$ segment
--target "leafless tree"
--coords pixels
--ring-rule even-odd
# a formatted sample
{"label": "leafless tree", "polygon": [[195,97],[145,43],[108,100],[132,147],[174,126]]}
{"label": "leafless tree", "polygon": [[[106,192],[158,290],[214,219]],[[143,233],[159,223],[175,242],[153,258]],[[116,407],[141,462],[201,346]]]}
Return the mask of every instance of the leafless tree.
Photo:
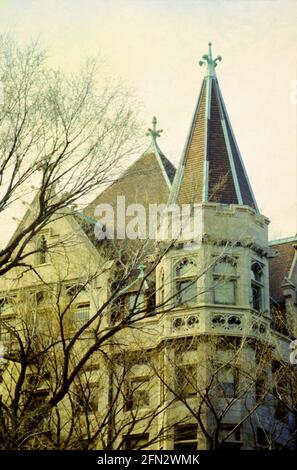
{"label": "leafless tree", "polygon": [[[75,74],[65,74],[48,66],[45,52],[35,43],[21,47],[10,38],[0,38],[0,77],[4,92],[4,98],[0,108],[0,208],[1,220],[8,224],[22,200],[26,204],[35,192],[35,205],[25,223],[20,224],[10,241],[0,249],[0,276],[17,266],[26,266],[30,253],[26,248],[28,244],[48,223],[50,219],[61,217],[65,209],[79,203],[94,190],[99,191],[103,185],[113,178],[122,160],[131,155],[137,148],[138,127],[136,122],[135,101],[122,86],[102,79],[102,69],[91,59]],[[30,250],[35,251],[43,251],[41,246]]]}

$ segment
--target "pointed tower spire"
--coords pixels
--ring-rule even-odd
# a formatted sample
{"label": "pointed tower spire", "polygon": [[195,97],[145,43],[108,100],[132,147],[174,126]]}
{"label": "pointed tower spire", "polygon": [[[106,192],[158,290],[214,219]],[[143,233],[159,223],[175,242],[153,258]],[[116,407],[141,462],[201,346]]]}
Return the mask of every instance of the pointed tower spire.
{"label": "pointed tower spire", "polygon": [[188,204],[206,202],[246,205],[251,207],[257,211],[257,206],[232,129],[217,79],[215,71],[218,62],[222,60],[221,56],[212,57],[211,43],[209,43],[208,53],[203,55],[199,65],[206,65],[206,72],[202,84],[189,133],[179,167],[177,171],[169,201],[171,203]]}

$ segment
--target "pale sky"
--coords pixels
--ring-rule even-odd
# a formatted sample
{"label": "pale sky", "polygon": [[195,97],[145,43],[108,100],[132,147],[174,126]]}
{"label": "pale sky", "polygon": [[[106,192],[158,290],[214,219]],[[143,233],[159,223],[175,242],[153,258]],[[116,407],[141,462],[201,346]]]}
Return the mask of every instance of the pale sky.
{"label": "pale sky", "polygon": [[0,0],[0,34],[9,33],[24,43],[39,36],[41,44],[48,49],[51,63],[67,70],[75,70],[86,56],[100,56],[104,58],[112,75],[123,80],[127,86],[135,90],[136,95],[142,103],[141,118],[145,124],[144,133],[151,123],[152,116],[157,115],[158,125],[164,132],[158,142],[164,154],[177,165],[186,139],[204,71],[198,64],[201,56],[206,52],[209,40],[213,43],[213,54],[222,55],[223,59],[217,68],[217,74],[231,121],[260,211],[270,219],[270,239],[292,236],[297,232],[296,202],[297,198],[297,148],[296,118],[297,112],[297,67],[296,60],[297,28],[297,0],[63,0]]}

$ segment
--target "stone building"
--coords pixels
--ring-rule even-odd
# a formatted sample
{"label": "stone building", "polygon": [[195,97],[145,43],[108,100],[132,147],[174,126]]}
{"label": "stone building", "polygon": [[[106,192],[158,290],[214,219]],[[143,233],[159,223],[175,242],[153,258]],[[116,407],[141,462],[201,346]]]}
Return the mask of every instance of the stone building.
{"label": "stone building", "polygon": [[[23,318],[27,319],[27,336],[34,336],[31,347],[34,360],[28,361],[25,373],[32,381],[23,380],[24,396],[31,390],[30,412],[38,425],[42,422],[40,446],[56,448],[57,421],[65,424],[58,441],[67,441],[69,448],[125,449],[271,449],[295,446],[296,380],[294,365],[290,361],[292,340],[296,337],[297,237],[268,243],[268,218],[260,214],[228,116],[216,75],[216,67],[221,57],[213,59],[210,45],[201,63],[206,69],[184,151],[177,171],[157,145],[159,134],[154,117],[149,148],[121,177],[97,197],[82,214],[70,210],[53,219],[32,242],[40,251],[32,256],[32,270],[18,268],[18,272],[1,280],[1,339],[6,351],[2,365],[2,383],[6,384],[23,369],[17,357],[19,344],[15,330],[24,339]],[[114,241],[111,236],[118,225],[119,212],[110,227],[107,218],[100,226],[106,237],[95,239],[98,207],[112,207],[115,213],[119,199],[125,197],[126,208],[135,205],[122,224],[131,222],[140,206],[148,213],[152,204],[163,205],[160,220],[166,219],[171,227],[186,213],[191,235],[178,230],[169,240],[160,238],[160,223],[156,223],[156,237],[147,243],[146,237]],[[52,349],[52,362],[40,376],[39,353]],[[2,401],[7,404],[16,387],[11,384],[2,391]],[[94,349],[72,380],[72,372],[83,357],[88,348]],[[49,401],[50,407],[34,415],[42,400]],[[30,435],[32,425],[26,428],[28,446],[37,440]],[[34,202],[21,224],[28,223]],[[77,340],[68,356],[70,338]],[[174,219],[170,208],[178,209],[178,219]],[[59,338],[59,345],[52,345],[53,336]],[[145,229],[152,220],[145,218]],[[21,424],[18,433],[25,431]]]}

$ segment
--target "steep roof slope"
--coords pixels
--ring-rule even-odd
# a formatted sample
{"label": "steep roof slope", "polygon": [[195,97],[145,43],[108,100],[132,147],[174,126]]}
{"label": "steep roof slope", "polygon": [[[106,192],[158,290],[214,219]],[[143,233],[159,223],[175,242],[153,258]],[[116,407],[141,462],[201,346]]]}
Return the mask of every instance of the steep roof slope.
{"label": "steep roof slope", "polygon": [[187,204],[206,202],[217,202],[227,204],[233,204],[248,205],[257,211],[257,206],[231,126],[215,72],[215,67],[222,57],[212,58],[211,43],[209,43],[209,50],[200,63],[206,65],[206,74],[203,80],[197,104],[182,158],[175,178],[170,199],[170,203]]}
{"label": "steep roof slope", "polygon": [[125,207],[131,204],[141,204],[145,209],[147,214],[149,204],[165,204],[167,203],[175,173],[175,168],[172,163],[168,160],[159,147],[156,140],[161,131],[156,131],[156,117],[153,120],[153,128],[148,130],[152,140],[148,149],[115,181],[100,194],[96,198],[85,210],[85,214],[89,216],[94,217],[95,208],[100,204],[109,204],[116,210],[118,196],[125,196]]}
{"label": "steep roof slope", "polygon": [[270,243],[271,248],[275,251],[275,256],[269,259],[269,269],[270,291],[270,296],[276,301],[282,301],[283,299],[282,289],[281,286],[285,279],[285,278],[290,280],[294,282],[293,275],[293,263],[296,263],[297,236],[293,237],[280,240],[276,240]]}

